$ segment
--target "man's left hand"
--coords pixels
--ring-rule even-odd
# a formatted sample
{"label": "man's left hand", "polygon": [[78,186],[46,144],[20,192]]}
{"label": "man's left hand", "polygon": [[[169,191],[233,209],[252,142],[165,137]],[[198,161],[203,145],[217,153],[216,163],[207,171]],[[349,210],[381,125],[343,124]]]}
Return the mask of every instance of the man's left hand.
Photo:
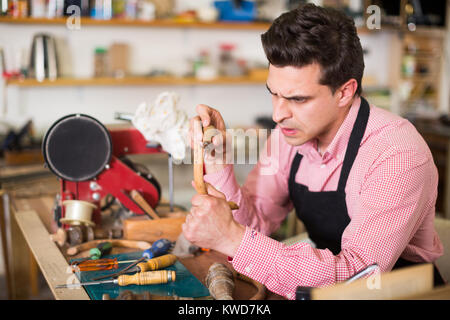
{"label": "man's left hand", "polygon": [[199,247],[213,249],[231,257],[233,257],[238,247],[245,232],[245,227],[236,222],[233,217],[231,210],[224,194],[223,194],[206,182],[208,195],[195,195],[191,201],[192,206],[189,214],[186,218],[185,222],[182,226],[183,233],[187,240]]}

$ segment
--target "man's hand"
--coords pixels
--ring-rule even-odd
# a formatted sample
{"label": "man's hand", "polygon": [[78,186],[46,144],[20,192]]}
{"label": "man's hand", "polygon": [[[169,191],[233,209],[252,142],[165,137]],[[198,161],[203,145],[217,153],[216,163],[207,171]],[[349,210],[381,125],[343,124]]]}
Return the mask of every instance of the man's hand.
{"label": "man's hand", "polygon": [[197,106],[196,111],[198,115],[190,120],[189,140],[192,149],[193,149],[194,143],[201,144],[203,136],[201,127],[205,128],[210,125],[216,128],[215,132],[211,132],[213,136],[212,141],[212,146],[205,149],[205,164],[206,174],[217,172],[223,170],[227,162],[226,153],[226,129],[224,121],[221,115],[217,110],[205,105],[201,104]]}
{"label": "man's hand", "polygon": [[207,183],[208,195],[195,195],[191,201],[192,206],[189,214],[186,218],[186,222],[182,226],[183,233],[187,240],[200,247],[213,249],[231,257],[233,257],[238,247],[245,232],[245,227],[237,223],[233,218],[231,210],[225,196]]}

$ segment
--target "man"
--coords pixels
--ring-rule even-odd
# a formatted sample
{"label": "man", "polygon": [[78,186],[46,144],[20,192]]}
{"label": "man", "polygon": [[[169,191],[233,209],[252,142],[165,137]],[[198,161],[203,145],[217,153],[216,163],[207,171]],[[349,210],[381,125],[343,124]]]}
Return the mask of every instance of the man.
{"label": "man", "polygon": [[[373,263],[377,263],[382,272],[417,263],[434,262],[444,251],[434,227],[435,205],[437,194],[438,175],[430,151],[422,137],[407,120],[371,105],[361,95],[361,82],[364,66],[362,49],[353,21],[338,11],[307,5],[281,15],[262,36],[262,43],[269,62],[267,88],[272,96],[273,118],[278,126],[267,142],[267,150],[277,143],[279,153],[263,155],[241,188],[235,180],[232,165],[207,164],[205,179],[208,183],[208,195],[197,195],[192,198],[192,208],[182,229],[187,239],[200,246],[214,249],[229,256],[233,266],[237,271],[266,285],[269,290],[293,300],[297,286],[321,287],[344,281]],[[293,207],[303,222],[313,243],[300,243],[289,246],[268,237],[281,223]],[[213,125],[220,131],[225,132],[224,122],[218,110],[199,104],[197,111],[199,115],[191,121],[191,130],[200,119],[204,126]],[[275,174],[263,174],[264,164],[276,160],[277,169]],[[231,212],[225,200],[237,202],[240,210]],[[193,143],[199,143],[199,137],[192,134]],[[435,269],[437,282],[442,280]]]}

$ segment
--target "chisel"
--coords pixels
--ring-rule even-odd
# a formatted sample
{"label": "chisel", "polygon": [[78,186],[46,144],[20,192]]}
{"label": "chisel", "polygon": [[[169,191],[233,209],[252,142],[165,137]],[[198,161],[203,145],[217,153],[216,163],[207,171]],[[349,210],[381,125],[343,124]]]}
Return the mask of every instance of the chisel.
{"label": "chisel", "polygon": [[117,284],[120,286],[125,286],[134,284],[137,285],[142,285],[159,284],[163,283],[172,282],[176,280],[176,272],[169,270],[162,270],[158,271],[153,271],[137,273],[133,275],[121,275],[116,279],[97,281],[93,281],[81,283],[77,283],[58,285],[55,287],[56,289],[71,288],[76,288],[82,286],[103,284],[110,283]]}

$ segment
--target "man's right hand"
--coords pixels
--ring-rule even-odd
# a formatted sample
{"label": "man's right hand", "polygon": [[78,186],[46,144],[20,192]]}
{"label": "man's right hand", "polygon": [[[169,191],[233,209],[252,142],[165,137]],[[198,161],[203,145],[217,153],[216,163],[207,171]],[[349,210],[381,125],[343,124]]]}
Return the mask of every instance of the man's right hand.
{"label": "man's right hand", "polygon": [[202,134],[202,128],[200,128],[200,123],[204,129],[208,126],[212,126],[217,129],[212,133],[215,134],[212,139],[212,145],[205,149],[205,164],[206,174],[208,174],[220,171],[225,167],[226,161],[226,129],[224,121],[219,111],[206,105],[201,104],[196,106],[196,111],[198,115],[190,119],[189,139],[192,149],[195,143],[202,144],[203,135]]}

